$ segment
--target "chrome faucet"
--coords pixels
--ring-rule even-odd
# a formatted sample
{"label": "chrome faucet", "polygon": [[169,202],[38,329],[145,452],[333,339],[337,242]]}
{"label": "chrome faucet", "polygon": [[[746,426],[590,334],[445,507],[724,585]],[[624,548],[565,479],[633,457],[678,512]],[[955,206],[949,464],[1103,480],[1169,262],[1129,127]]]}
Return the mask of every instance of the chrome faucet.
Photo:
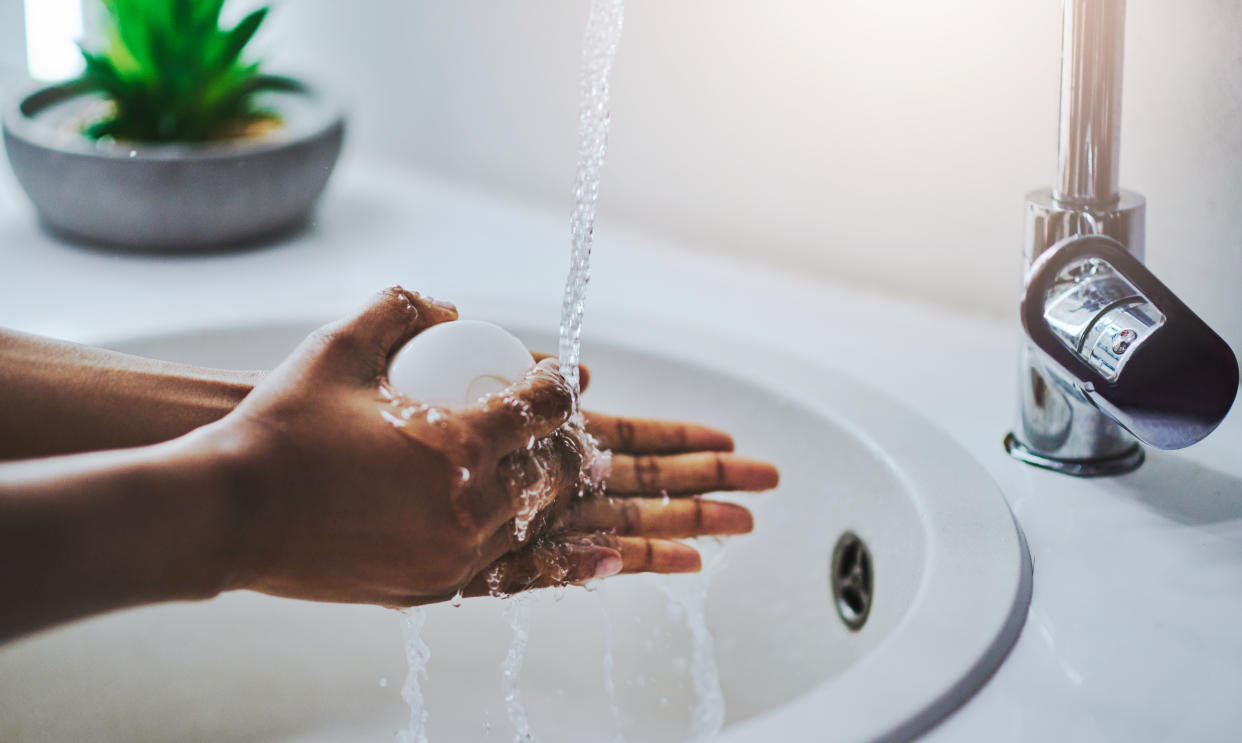
{"label": "chrome faucet", "polygon": [[1020,355],[1018,428],[1004,439],[1008,453],[1027,463],[1075,476],[1117,475],[1137,468],[1144,458],[1141,442],[1163,449],[1181,449],[1213,432],[1230,408],[1238,390],[1238,363],[1231,348],[1143,265],[1145,198],[1118,187],[1118,167],[1125,0],[1064,0],[1063,13],[1057,179],[1054,186],[1027,194],[1024,245],[1025,289],[1019,312],[1026,335]]}

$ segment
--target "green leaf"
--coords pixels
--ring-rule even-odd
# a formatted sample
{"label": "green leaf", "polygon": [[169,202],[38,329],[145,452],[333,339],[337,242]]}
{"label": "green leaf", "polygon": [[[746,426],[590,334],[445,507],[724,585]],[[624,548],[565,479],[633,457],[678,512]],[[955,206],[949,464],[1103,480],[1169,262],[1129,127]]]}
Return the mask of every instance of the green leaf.
{"label": "green leaf", "polygon": [[236,61],[242,50],[250,41],[268,13],[268,8],[262,8],[251,13],[233,29],[228,34],[227,41],[221,59],[222,65],[231,65]]}
{"label": "green leaf", "polygon": [[87,66],[79,79],[83,86],[99,91],[114,103],[115,116],[89,128],[88,135],[161,140],[206,138],[254,115],[253,97],[259,90],[272,89],[274,79],[261,75],[258,64],[241,64],[242,54],[270,11],[266,7],[253,11],[232,29],[220,29],[219,22],[224,0],[94,0],[103,6],[101,37],[107,40],[102,50],[81,50]]}
{"label": "green leaf", "polygon": [[193,16],[194,18],[194,25],[201,28],[216,29],[219,27],[219,17],[223,7],[224,0],[196,0]]}

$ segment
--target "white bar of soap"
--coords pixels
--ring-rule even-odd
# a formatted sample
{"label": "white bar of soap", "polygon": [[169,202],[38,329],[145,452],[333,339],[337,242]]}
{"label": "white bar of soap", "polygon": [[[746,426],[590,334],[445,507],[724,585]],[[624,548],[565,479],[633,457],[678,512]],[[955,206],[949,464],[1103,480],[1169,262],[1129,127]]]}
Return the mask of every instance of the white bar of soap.
{"label": "white bar of soap", "polygon": [[393,389],[413,399],[433,406],[450,408],[468,406],[485,396],[499,391],[523,378],[533,365],[532,355],[521,341],[500,326],[478,320],[457,320],[434,325],[413,338],[395,354],[389,364],[388,377]]}

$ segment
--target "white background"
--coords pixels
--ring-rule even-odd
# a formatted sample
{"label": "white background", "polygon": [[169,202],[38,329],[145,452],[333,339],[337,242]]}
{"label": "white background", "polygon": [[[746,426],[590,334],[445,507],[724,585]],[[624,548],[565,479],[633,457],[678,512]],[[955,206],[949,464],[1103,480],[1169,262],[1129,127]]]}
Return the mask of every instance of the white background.
{"label": "white background", "polygon": [[[1053,180],[1060,10],[1057,0],[630,0],[613,82],[614,123],[600,206],[602,219],[662,235],[704,253],[727,253],[833,279],[1012,318],[1016,306],[1023,194]],[[579,46],[588,0],[287,0],[278,3],[258,46],[280,69],[312,74],[342,92],[352,109],[351,156],[377,156],[567,211],[574,158]],[[1236,288],[1242,285],[1242,0],[1130,0],[1128,15],[1121,175],[1124,186],[1148,196],[1148,263],[1236,347],[1242,346],[1242,317]],[[21,65],[20,0],[0,0],[0,65]],[[256,2],[237,0],[228,8],[235,17]]]}

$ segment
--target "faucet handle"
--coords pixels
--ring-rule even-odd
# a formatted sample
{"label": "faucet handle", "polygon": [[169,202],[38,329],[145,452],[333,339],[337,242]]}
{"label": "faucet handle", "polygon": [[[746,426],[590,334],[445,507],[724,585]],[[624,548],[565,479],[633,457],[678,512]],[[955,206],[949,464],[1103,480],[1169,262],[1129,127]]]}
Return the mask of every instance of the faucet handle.
{"label": "faucet handle", "polygon": [[1216,428],[1232,406],[1239,386],[1238,361],[1229,346],[1117,240],[1103,235],[1078,235],[1061,240],[1043,253],[1030,265],[1020,312],[1023,326],[1034,345],[1069,377],[1083,395],[1140,440],[1161,449],[1181,449],[1202,439]]}

